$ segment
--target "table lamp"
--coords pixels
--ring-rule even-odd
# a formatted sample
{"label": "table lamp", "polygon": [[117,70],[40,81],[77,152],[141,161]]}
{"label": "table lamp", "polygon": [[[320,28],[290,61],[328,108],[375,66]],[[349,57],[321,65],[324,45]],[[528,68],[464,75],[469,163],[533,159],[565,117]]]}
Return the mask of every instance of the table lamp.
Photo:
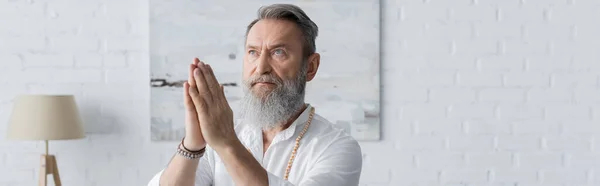
{"label": "table lamp", "polygon": [[41,155],[41,162],[39,176],[39,186],[47,186],[47,175],[52,174],[54,182],[56,186],[61,186],[59,173],[55,156],[48,154],[48,140],[62,140],[83,138],[84,134],[81,120],[76,103],[73,95],[18,95],[15,100],[13,109],[9,121],[7,138],[15,140],[44,140],[45,144],[45,154]]}

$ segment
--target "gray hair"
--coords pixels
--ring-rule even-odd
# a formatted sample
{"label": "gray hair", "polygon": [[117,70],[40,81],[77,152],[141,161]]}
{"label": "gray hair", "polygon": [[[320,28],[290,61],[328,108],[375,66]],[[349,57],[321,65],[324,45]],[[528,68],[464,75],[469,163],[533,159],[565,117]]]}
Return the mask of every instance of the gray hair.
{"label": "gray hair", "polygon": [[289,4],[271,4],[273,5],[263,6],[258,10],[258,18],[253,21],[247,26],[246,35],[247,36],[249,31],[255,23],[256,24],[259,20],[266,19],[271,19],[286,20],[294,22],[300,29],[303,35],[304,40],[303,47],[303,57],[306,61],[310,55],[316,52],[316,48],[315,41],[318,34],[318,27],[305,13],[302,9],[295,5]]}

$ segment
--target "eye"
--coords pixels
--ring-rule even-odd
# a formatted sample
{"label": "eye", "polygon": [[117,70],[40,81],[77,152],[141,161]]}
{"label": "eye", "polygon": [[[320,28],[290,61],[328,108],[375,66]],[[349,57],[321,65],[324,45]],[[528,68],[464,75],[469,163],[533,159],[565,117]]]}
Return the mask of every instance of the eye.
{"label": "eye", "polygon": [[256,54],[256,50],[250,50],[249,49],[248,54],[255,55]]}
{"label": "eye", "polygon": [[281,56],[279,55],[284,55],[285,54],[284,50],[280,49],[275,49],[277,50],[274,50],[273,54],[276,55]]}

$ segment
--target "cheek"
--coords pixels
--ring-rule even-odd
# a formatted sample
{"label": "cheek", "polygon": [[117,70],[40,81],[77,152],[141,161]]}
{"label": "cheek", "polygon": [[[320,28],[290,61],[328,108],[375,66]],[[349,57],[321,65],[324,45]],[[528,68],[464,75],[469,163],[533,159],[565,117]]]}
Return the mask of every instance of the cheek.
{"label": "cheek", "polygon": [[242,76],[245,80],[249,75],[251,70],[250,66],[251,67],[248,63],[246,58],[244,58],[241,67],[242,65]]}
{"label": "cheek", "polygon": [[288,80],[293,79],[296,77],[297,73],[296,72],[295,73],[296,69],[287,67],[278,67],[280,68],[275,68],[274,71],[281,80]]}
{"label": "cheek", "polygon": [[247,79],[250,75],[251,77],[252,67],[250,65],[245,62],[244,62],[242,66],[242,75],[244,79]]}

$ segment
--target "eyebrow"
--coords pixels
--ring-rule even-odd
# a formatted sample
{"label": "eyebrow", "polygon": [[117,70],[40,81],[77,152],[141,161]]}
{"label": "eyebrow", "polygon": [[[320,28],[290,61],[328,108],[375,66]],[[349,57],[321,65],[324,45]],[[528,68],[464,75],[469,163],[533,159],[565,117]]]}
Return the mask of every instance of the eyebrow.
{"label": "eyebrow", "polygon": [[[277,48],[289,48],[287,47],[288,45],[284,43],[278,43],[273,45],[267,46],[272,49]],[[256,49],[257,48],[261,48],[258,46],[250,44],[248,44],[247,43],[246,48]]]}

